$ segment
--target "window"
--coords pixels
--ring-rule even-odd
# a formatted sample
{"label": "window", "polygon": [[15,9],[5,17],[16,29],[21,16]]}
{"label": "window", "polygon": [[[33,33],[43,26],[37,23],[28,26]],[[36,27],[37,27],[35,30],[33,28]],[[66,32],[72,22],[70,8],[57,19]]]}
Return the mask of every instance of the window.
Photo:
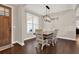
{"label": "window", "polygon": [[4,7],[1,7],[0,5],[0,16],[3,16],[4,14]]}
{"label": "window", "polygon": [[30,33],[30,32],[35,33],[35,29],[38,29],[39,27],[39,17],[30,13],[27,13],[26,20],[27,18],[27,32]]}
{"label": "window", "polygon": [[4,7],[0,6],[0,16],[9,16],[9,14],[10,10]]}

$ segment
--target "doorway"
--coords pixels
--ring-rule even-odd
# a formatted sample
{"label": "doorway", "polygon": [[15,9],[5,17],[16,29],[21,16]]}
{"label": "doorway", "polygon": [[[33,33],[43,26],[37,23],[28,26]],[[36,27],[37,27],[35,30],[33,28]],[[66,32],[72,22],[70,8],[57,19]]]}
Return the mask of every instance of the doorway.
{"label": "doorway", "polygon": [[11,44],[11,8],[0,4],[0,47]]}

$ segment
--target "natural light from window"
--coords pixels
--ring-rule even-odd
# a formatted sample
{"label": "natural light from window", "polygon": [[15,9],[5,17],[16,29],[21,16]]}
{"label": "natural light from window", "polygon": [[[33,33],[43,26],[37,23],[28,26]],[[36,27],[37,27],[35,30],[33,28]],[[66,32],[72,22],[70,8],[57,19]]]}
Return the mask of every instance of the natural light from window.
{"label": "natural light from window", "polygon": [[27,23],[27,33],[35,33],[35,29],[38,29],[39,27],[39,17],[33,14],[29,13],[28,12],[26,17]]}

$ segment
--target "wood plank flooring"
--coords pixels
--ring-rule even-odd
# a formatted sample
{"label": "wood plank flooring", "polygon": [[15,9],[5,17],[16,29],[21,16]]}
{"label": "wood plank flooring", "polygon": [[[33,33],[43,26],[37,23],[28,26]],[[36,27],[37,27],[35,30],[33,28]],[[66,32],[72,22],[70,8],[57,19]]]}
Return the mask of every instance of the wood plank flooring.
{"label": "wood plank flooring", "polygon": [[77,38],[77,43],[76,41],[72,41],[63,39],[58,39],[57,44],[54,46],[45,46],[43,51],[40,51],[40,49],[36,50],[34,46],[35,42],[35,39],[30,39],[32,40],[25,41],[25,45],[23,47],[18,44],[14,44],[14,47],[10,48],[0,52],[0,54],[79,54],[79,35]]}

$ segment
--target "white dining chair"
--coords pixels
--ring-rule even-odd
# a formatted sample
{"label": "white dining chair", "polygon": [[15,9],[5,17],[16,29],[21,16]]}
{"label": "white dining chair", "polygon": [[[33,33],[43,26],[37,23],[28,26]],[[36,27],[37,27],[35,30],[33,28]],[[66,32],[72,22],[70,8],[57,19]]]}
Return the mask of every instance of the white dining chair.
{"label": "white dining chair", "polygon": [[58,29],[56,29],[53,31],[52,40],[52,45],[54,46],[57,42],[57,37]]}
{"label": "white dining chair", "polygon": [[40,43],[41,45],[41,50],[43,50],[43,47],[47,44],[46,40],[44,40],[43,34],[43,30],[41,29],[36,29],[35,33],[36,31],[35,35],[36,33],[36,42],[35,47],[38,48],[39,48]]}

